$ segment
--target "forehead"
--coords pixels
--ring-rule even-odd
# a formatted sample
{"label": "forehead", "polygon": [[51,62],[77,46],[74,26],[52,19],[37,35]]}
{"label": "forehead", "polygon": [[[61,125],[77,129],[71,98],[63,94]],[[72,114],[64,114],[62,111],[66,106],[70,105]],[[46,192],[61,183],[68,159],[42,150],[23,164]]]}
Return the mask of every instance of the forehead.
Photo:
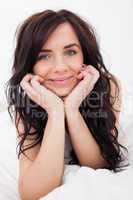
{"label": "forehead", "polygon": [[47,41],[46,42],[43,47],[48,48],[57,48],[63,46],[61,47],[68,45],[70,43],[76,43],[80,45],[78,38],[72,26],[72,25],[67,22],[60,24],[49,37]]}

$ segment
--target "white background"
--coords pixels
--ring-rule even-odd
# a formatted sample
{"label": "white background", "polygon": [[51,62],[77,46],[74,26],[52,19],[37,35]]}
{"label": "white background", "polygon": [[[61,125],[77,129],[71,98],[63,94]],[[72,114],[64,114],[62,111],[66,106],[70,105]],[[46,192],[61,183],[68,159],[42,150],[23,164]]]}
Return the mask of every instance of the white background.
{"label": "white background", "polygon": [[[70,0],[5,0],[1,2],[0,9],[0,110],[3,110],[6,105],[6,99],[4,93],[4,87],[5,83],[10,77],[11,70],[13,58],[14,49],[15,45],[14,36],[16,29],[17,25],[23,21],[27,17],[35,12],[42,11],[46,9],[52,9],[56,10],[61,9],[69,9],[75,12],[86,19],[94,26],[97,31],[100,44],[105,63],[108,69],[113,73],[119,77],[123,86],[124,93],[126,117],[123,117],[123,122],[126,126],[130,125],[130,127],[125,132],[129,135],[130,146],[133,147],[132,142],[132,130],[133,120],[131,124],[129,123],[129,119],[133,119],[133,77],[132,79],[133,57],[132,53],[133,39],[133,5],[132,0]],[[1,112],[0,115],[0,121],[1,137],[2,135],[0,146],[0,164],[1,168],[0,173],[1,186],[0,195],[5,196],[0,199],[6,199],[10,198],[12,194],[16,194],[17,189],[17,179],[14,179],[16,171],[18,172],[18,163],[16,158],[16,154],[14,146],[16,146],[15,140],[16,138],[16,134],[6,114]],[[18,199],[18,197],[14,195],[13,199]],[[130,158],[133,160],[133,156]],[[130,152],[133,151],[131,148]]]}
{"label": "white background", "polygon": [[132,92],[133,86],[132,70],[133,66],[132,54],[133,38],[133,5],[132,0],[90,0],[84,0],[77,2],[77,0],[25,0],[21,1],[15,0],[10,1],[4,0],[0,8],[0,102],[1,106],[6,105],[6,100],[4,92],[4,88],[5,82],[9,79],[11,71],[14,50],[15,44],[14,36],[16,29],[17,25],[21,23],[27,17],[35,12],[41,11],[47,9],[51,9],[55,10],[62,9],[69,9],[75,12],[92,24],[95,28],[97,32],[102,54],[106,65],[108,69],[118,77],[121,81],[123,86],[127,93],[125,97],[126,103],[126,108],[130,113],[133,112],[133,96]]}

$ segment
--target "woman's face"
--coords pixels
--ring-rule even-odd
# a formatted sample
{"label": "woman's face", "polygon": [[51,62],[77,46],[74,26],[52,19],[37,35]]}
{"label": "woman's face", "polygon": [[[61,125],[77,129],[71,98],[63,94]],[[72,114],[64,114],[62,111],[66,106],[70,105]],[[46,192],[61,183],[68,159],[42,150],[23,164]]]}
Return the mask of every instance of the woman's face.
{"label": "woman's face", "polygon": [[68,95],[73,89],[77,84],[79,81],[76,77],[76,76],[79,72],[82,66],[83,62],[83,53],[79,42],[75,32],[70,24],[66,22],[67,23],[60,24],[57,28],[50,36],[38,55],[38,58],[36,63],[33,68],[33,73],[37,75],[39,75],[44,78],[44,86],[53,92],[60,97],[63,97]]}

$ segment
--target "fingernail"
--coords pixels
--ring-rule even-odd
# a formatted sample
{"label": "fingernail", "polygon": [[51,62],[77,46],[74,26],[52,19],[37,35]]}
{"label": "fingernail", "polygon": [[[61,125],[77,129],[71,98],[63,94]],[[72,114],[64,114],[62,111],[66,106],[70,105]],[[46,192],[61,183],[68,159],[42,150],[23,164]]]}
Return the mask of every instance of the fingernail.
{"label": "fingernail", "polygon": [[85,70],[87,66],[86,64],[82,64],[82,66],[81,70]]}

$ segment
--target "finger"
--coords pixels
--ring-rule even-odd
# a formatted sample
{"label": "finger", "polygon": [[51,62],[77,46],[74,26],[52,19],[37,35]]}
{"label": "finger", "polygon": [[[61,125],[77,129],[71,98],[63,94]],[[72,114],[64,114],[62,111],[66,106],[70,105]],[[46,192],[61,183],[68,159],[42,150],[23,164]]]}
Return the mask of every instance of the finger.
{"label": "finger", "polygon": [[22,89],[25,89],[25,85],[26,87],[25,83],[30,83],[30,80],[35,76],[32,74],[26,74],[23,78],[20,83],[20,87],[21,85]]}
{"label": "finger", "polygon": [[79,75],[78,73],[77,78],[81,79],[82,78],[84,77],[84,72],[83,74],[84,71],[88,72],[86,71],[90,72],[88,70],[88,66],[84,64],[82,64],[82,68],[80,70]]}
{"label": "finger", "polygon": [[81,72],[88,72],[93,75],[95,74],[95,73],[94,69],[89,66],[91,65],[87,65],[87,66],[81,69]]}
{"label": "finger", "polygon": [[95,66],[83,64],[81,69],[81,73],[82,71],[86,71],[93,75],[94,75],[100,72],[94,67]]}
{"label": "finger", "polygon": [[83,78],[83,74],[81,73],[80,73],[75,77],[78,79],[82,79]]}
{"label": "finger", "polygon": [[91,72],[90,74],[87,70],[82,72],[81,72],[83,76],[84,79],[86,80],[90,80],[90,79],[92,76]]}
{"label": "finger", "polygon": [[41,76],[37,75],[36,75],[31,79],[33,79],[39,82],[39,83],[43,83],[44,81],[44,80]]}
{"label": "finger", "polygon": [[51,98],[53,98],[53,93],[50,92],[52,91],[50,91],[45,87],[41,85],[40,84],[39,82],[34,79],[32,79],[31,82],[31,84],[35,91],[37,92],[38,96],[39,103],[41,106],[42,102],[43,102],[48,99]]}
{"label": "finger", "polygon": [[99,72],[96,68],[91,65],[88,65],[86,69],[88,71],[94,75],[97,74],[99,74]]}
{"label": "finger", "polygon": [[33,88],[29,83],[30,82],[26,82],[26,81],[21,84],[21,85],[23,89],[26,93],[26,94],[30,94],[29,93],[34,96],[36,95],[36,92]]}
{"label": "finger", "polygon": [[88,75],[84,72],[86,72],[90,74],[97,79],[100,77],[100,74],[98,70],[94,67],[90,65],[88,65],[84,71],[83,71],[85,75]]}
{"label": "finger", "polygon": [[42,95],[45,93],[45,97],[46,95],[48,90],[43,86],[35,79],[32,79],[31,82],[31,86],[38,92]]}
{"label": "finger", "polygon": [[[91,73],[89,74],[94,75],[94,72],[90,69],[90,65],[85,65],[85,67],[81,68],[81,72],[86,72]],[[85,73],[83,73],[83,74],[84,74]]]}
{"label": "finger", "polygon": [[84,71],[86,69],[87,65],[86,64],[82,64],[81,69],[81,71]]}
{"label": "finger", "polygon": [[39,92],[41,91],[40,82],[39,82],[37,77],[32,79],[31,80],[30,82],[32,87]]}
{"label": "finger", "polygon": [[84,83],[90,87],[86,87],[90,90],[92,90],[99,77],[99,73],[94,74],[96,75],[93,74],[93,75],[89,73],[89,77],[88,74],[88,72],[84,72],[84,74],[86,74],[84,79]]}
{"label": "finger", "polygon": [[25,93],[30,97],[34,97],[32,99],[33,101],[33,99],[37,94],[35,90],[33,88],[30,83],[30,82],[33,78],[35,76],[31,74],[27,74],[23,79],[20,84]]}
{"label": "finger", "polygon": [[80,83],[80,87],[81,93],[82,91],[84,95],[87,95],[88,93],[89,92],[93,89],[95,82],[94,76],[93,76],[87,72],[83,71],[85,72],[81,72],[84,74],[84,78]]}
{"label": "finger", "polygon": [[36,84],[40,85],[40,82],[44,81],[43,80],[42,78],[36,75],[28,74],[23,78],[23,80],[21,82],[21,87],[22,87],[24,91],[31,100],[40,105],[41,105],[41,97],[42,97],[41,93],[39,93],[37,89],[31,84],[32,80],[36,80]]}
{"label": "finger", "polygon": [[23,78],[21,82],[24,81],[29,81],[35,76],[32,74],[26,74]]}

